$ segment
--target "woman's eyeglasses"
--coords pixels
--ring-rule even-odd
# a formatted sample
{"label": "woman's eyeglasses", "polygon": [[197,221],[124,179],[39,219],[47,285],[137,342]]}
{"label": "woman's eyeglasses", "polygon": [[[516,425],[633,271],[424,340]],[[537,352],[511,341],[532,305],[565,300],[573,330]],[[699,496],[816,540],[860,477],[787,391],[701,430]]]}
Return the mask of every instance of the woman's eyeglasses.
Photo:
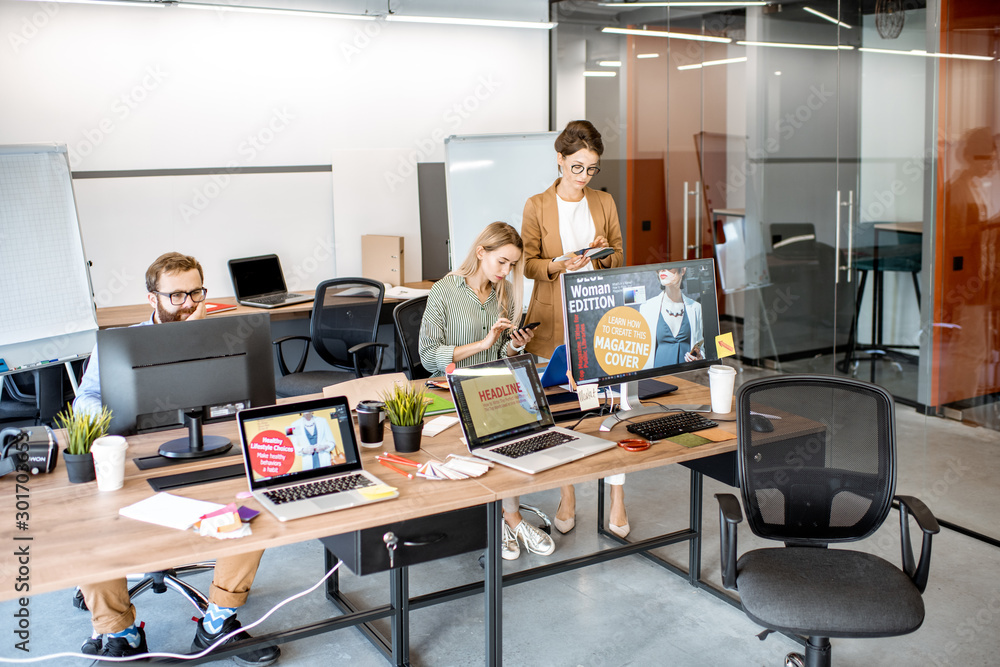
{"label": "woman's eyeglasses", "polygon": [[183,305],[189,296],[193,303],[200,303],[204,301],[207,295],[207,288],[200,288],[189,292],[178,291],[170,293],[155,291],[152,293],[163,296],[168,296],[172,305],[177,306]]}
{"label": "woman's eyeglasses", "polygon": [[[574,174],[582,174],[585,168],[584,165],[576,164],[570,166],[570,171]],[[586,169],[587,175],[592,177],[597,175],[600,171],[600,167],[593,166]]]}

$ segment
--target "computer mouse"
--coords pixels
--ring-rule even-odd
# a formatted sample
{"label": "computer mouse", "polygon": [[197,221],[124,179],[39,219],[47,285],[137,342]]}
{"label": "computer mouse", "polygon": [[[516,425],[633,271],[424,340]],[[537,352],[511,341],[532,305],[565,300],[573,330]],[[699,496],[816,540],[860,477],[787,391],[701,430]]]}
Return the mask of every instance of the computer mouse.
{"label": "computer mouse", "polygon": [[750,417],[750,422],[751,430],[755,432],[766,433],[773,432],[774,427],[771,421],[762,415],[752,414]]}

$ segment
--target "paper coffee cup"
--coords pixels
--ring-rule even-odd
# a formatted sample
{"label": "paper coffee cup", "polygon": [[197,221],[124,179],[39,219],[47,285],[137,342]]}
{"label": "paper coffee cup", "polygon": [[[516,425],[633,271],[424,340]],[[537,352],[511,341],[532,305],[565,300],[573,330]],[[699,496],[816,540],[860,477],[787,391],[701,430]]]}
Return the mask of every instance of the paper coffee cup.
{"label": "paper coffee cup", "polygon": [[727,414],[731,412],[736,372],[734,368],[722,365],[714,365],[709,367],[709,375],[712,411],[719,414]]}
{"label": "paper coffee cup", "polygon": [[112,435],[98,438],[92,443],[91,452],[93,456],[97,482],[99,491],[112,491],[122,488],[124,477],[124,466],[127,447],[126,439],[121,436]]}

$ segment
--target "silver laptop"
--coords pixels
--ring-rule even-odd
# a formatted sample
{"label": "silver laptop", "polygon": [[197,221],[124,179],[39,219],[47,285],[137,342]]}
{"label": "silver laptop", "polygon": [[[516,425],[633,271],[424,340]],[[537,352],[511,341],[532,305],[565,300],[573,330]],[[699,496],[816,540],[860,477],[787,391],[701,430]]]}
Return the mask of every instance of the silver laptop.
{"label": "silver laptop", "polygon": [[615,447],[616,442],[555,426],[535,365],[530,355],[520,355],[501,360],[458,369],[447,376],[450,388],[470,452],[474,455],[525,472],[533,474]]}
{"label": "silver laptop", "polygon": [[397,497],[397,491],[363,469],[347,397],[339,396],[308,401],[241,410],[237,415],[245,471],[252,495],[279,520],[285,521],[386,500]]}
{"label": "silver laptop", "polygon": [[293,304],[312,301],[315,296],[288,293],[278,257],[274,254],[229,260],[228,264],[237,302],[246,306],[265,308],[276,308]]}

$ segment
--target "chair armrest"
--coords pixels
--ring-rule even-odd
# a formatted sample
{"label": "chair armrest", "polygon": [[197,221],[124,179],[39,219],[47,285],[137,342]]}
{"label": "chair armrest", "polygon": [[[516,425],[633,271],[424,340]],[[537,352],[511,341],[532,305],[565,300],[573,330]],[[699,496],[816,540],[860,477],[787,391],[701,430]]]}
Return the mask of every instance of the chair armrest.
{"label": "chair armrest", "polygon": [[[285,336],[271,342],[276,350],[279,369],[282,377],[292,373],[298,373],[303,371],[306,362],[311,340],[310,336],[293,335],[295,336]],[[289,371],[284,358],[283,348],[283,344],[292,340],[301,340],[305,342],[300,358],[293,372]]]}
{"label": "chair armrest", "polygon": [[741,508],[737,498],[731,494],[715,494],[719,507],[721,541],[720,542],[723,587],[728,590],[737,590],[736,577],[737,526],[743,519]]}
{"label": "chair armrest", "polygon": [[371,375],[376,375],[380,374],[384,351],[388,347],[388,343],[370,342],[365,342],[351,347],[347,350],[352,356],[354,363],[354,369],[356,378],[362,378],[363,374],[360,368],[358,352],[372,347],[376,347],[376,365]]}
{"label": "chair armrest", "polygon": [[[922,501],[912,496],[894,496],[899,503],[902,559],[903,569],[921,593],[925,590],[929,574],[932,542],[932,537],[941,530],[935,517]],[[919,562],[915,564],[910,537],[908,517],[912,514],[923,534],[920,557]]]}

